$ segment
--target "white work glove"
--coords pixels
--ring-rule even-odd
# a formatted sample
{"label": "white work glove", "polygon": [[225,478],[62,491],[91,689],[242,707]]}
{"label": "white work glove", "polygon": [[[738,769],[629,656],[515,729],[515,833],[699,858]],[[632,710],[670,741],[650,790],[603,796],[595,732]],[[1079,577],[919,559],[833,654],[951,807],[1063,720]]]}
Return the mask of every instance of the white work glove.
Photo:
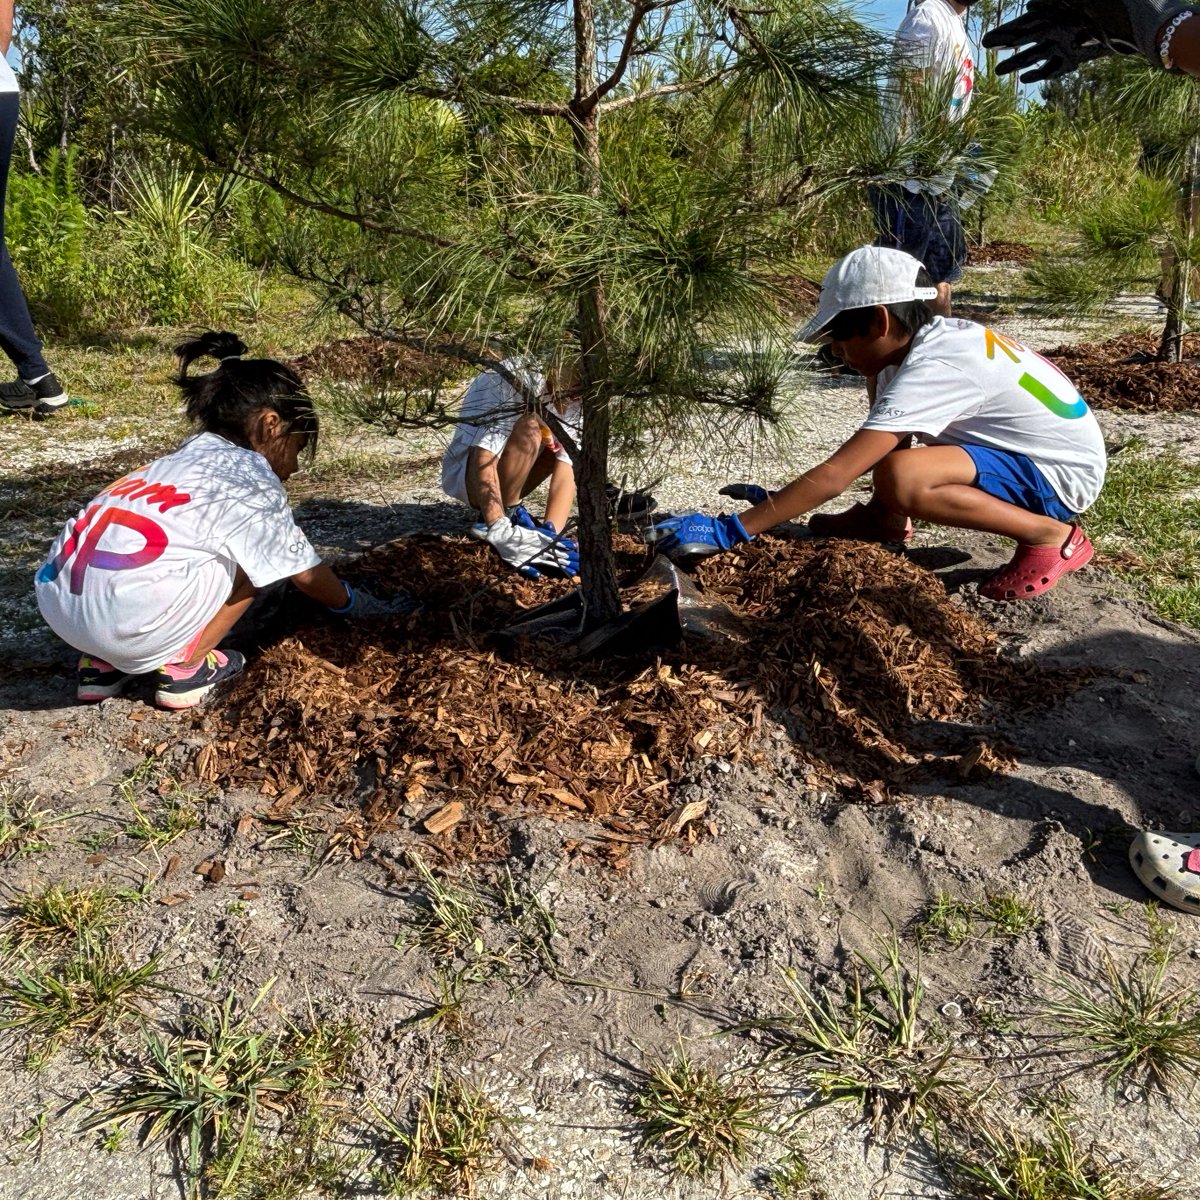
{"label": "white work glove", "polygon": [[571,544],[542,529],[530,529],[518,526],[506,515],[487,526],[485,539],[502,560],[530,579],[537,579],[542,571],[573,577],[579,573],[578,553],[571,550]]}

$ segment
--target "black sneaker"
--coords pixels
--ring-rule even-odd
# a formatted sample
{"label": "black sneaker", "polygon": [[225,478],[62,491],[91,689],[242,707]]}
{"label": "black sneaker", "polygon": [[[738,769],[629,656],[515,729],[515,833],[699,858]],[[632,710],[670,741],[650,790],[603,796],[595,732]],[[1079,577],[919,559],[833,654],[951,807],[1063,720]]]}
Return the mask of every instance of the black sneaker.
{"label": "black sneaker", "polygon": [[52,372],[31,384],[20,379],[0,384],[0,409],[14,415],[24,415],[36,419],[44,419],[55,414],[68,404],[68,395]]}
{"label": "black sneaker", "polygon": [[117,695],[134,676],[121,671],[106,661],[92,656],[81,655],[77,667],[77,700],[84,703],[96,703]]}
{"label": "black sneaker", "polygon": [[649,493],[634,491],[624,491],[612,484],[608,484],[605,489],[610,509],[616,517],[634,520],[646,516],[657,507],[657,500]]}
{"label": "black sneaker", "polygon": [[234,678],[242,672],[244,665],[244,656],[238,652],[213,650],[196,666],[168,665],[156,671],[155,703],[161,707],[177,710],[194,707],[203,701],[216,686]]}

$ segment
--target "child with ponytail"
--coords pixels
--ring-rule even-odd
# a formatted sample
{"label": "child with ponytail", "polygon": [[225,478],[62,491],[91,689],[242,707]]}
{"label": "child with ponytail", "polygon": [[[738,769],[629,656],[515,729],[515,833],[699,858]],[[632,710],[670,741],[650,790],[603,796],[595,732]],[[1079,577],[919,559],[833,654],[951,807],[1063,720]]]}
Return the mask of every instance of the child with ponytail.
{"label": "child with ponytail", "polygon": [[[177,382],[184,394],[186,414],[198,431],[176,450],[110,485],[66,525],[36,577],[35,588],[41,614],[57,635],[79,652],[77,697],[89,703],[113,696],[135,675],[155,672],[156,704],[169,709],[190,708],[244,667],[241,654],[216,648],[263,588],[285,579],[334,613],[351,617],[391,615],[413,607],[407,596],[382,601],[336,577],[294,522],[283,483],[295,472],[301,454],[311,460],[318,440],[318,418],[297,374],[271,359],[244,359],[245,345],[231,332],[209,332],[177,348]],[[188,367],[199,358],[217,359],[216,370],[189,376]]]}

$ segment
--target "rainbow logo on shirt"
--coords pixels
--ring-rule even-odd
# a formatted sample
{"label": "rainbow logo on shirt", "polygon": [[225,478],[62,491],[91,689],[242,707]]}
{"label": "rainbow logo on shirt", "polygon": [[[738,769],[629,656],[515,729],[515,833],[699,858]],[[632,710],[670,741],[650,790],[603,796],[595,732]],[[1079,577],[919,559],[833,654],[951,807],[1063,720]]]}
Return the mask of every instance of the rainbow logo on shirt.
{"label": "rainbow logo on shirt", "polygon": [[1026,371],[1018,381],[1019,385],[1055,415],[1063,419],[1077,419],[1089,413],[1088,406],[1071,380],[1050,361],[1026,348],[1021,343],[985,327],[985,342],[988,360],[994,359],[997,346],[1015,364],[1020,365],[1024,356],[1035,357],[1064,381],[1069,391],[1074,393],[1073,401],[1068,402],[1044,383]]}
{"label": "rainbow logo on shirt", "polygon": [[[167,534],[157,522],[145,515],[105,505],[105,496],[119,496],[142,501],[149,507],[157,507],[161,513],[190,502],[191,497],[169,485],[149,483],[141,477],[126,476],[103,491],[77,522],[56,556],[41,567],[35,577],[38,583],[52,583],[74,555],[70,570],[70,591],[74,596],[82,593],[86,573],[90,568],[113,571],[137,568],[154,561],[164,553],[168,544]],[[100,542],[106,530],[112,526],[118,526],[134,532],[144,540],[143,548],[134,552],[122,553],[100,549]]]}

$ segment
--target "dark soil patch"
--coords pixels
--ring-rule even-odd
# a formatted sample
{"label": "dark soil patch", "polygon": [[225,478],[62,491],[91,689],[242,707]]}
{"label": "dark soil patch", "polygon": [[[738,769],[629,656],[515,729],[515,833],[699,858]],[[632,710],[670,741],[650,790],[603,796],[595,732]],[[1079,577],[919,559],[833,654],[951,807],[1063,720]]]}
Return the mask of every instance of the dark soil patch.
{"label": "dark soil patch", "polygon": [[457,359],[415,350],[381,338],[364,336],[328,342],[290,360],[288,364],[302,376],[317,375],[334,380],[366,381],[398,387],[432,386],[463,374],[470,369]]}
{"label": "dark soil patch", "polygon": [[[900,556],[864,544],[785,541],[767,537],[700,570],[706,593],[728,604],[736,619],[733,635],[718,641],[688,642],[662,657],[574,662],[567,651],[532,642],[501,658],[490,637],[518,612],[567,589],[566,583],[541,588],[497,571],[489,548],[464,540],[423,537],[394,543],[363,558],[352,573],[381,590],[408,589],[427,605],[413,617],[357,625],[303,620],[253,662],[220,711],[203,719],[214,740],[197,755],[196,771],[205,781],[257,790],[267,798],[266,819],[283,821],[315,799],[331,798],[346,814],[334,843],[359,853],[376,832],[390,829],[454,858],[499,858],[508,853],[511,821],[536,816],[578,823],[578,847],[623,864],[630,846],[678,835],[686,823],[674,808],[672,786],[699,758],[756,758],[765,714],[787,727],[812,779],[877,804],[922,773],[965,775],[1003,765],[996,748],[965,737],[932,753],[913,739],[917,723],[976,720],[993,701],[1012,709],[1057,700],[1075,677],[1003,658],[993,632],[950,600],[937,577]],[[618,540],[620,566],[632,580],[644,566],[644,548],[631,537]]]}
{"label": "dark soil patch", "polygon": [[1150,334],[1129,334],[1101,343],[1079,343],[1048,350],[1043,353],[1073,380],[1088,403],[1094,407],[1142,412],[1180,412],[1200,410],[1200,335],[1185,337],[1185,361],[1178,363],[1147,361],[1123,362],[1128,358],[1155,355],[1159,340]]}
{"label": "dark soil patch", "polygon": [[1022,243],[998,240],[971,247],[968,256],[968,265],[975,266],[1016,263],[1022,265],[1030,263],[1037,256],[1034,248]]}

